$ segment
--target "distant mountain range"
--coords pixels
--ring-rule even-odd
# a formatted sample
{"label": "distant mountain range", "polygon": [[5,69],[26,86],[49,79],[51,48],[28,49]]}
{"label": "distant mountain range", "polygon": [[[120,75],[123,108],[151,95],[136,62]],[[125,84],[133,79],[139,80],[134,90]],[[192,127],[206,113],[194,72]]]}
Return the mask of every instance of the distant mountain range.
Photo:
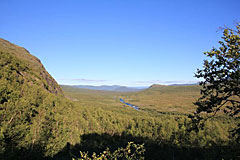
{"label": "distant mountain range", "polygon": [[129,87],[117,85],[103,85],[99,86],[83,85],[74,85],[70,87],[79,88],[87,89],[96,90],[112,91],[121,92],[134,92],[143,90],[149,88],[147,87]]}
{"label": "distant mountain range", "polygon": [[107,91],[124,92],[135,92],[143,90],[149,88],[157,88],[163,86],[189,86],[196,85],[199,83],[196,83],[192,84],[178,84],[164,85],[154,84],[149,87],[145,86],[146,87],[131,87],[116,85],[103,85],[99,86],[87,85],[66,85],[74,88],[80,88],[84,89],[97,90]]}

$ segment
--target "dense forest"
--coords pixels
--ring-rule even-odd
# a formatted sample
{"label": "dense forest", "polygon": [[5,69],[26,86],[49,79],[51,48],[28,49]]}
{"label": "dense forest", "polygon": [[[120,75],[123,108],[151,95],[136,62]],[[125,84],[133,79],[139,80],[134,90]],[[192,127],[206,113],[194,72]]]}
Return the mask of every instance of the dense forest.
{"label": "dense forest", "polygon": [[[93,91],[82,89],[78,89],[65,86],[60,87],[52,77],[48,73],[38,59],[30,54],[27,50],[0,38],[0,128],[0,159],[78,159],[92,157],[93,159],[107,153],[106,159],[116,158],[123,159],[234,159],[240,159],[240,148],[235,136],[230,133],[237,125],[240,121],[240,119],[219,114],[213,118],[206,120],[204,127],[200,131],[192,130],[192,122],[188,115],[193,113],[195,109],[192,103],[198,97],[200,90],[199,86],[158,86],[152,87],[144,91],[128,93]],[[119,102],[120,97],[134,103],[140,107],[140,111],[135,110],[124,105]],[[158,99],[162,99],[161,103]],[[172,111],[168,109],[172,107]]]}

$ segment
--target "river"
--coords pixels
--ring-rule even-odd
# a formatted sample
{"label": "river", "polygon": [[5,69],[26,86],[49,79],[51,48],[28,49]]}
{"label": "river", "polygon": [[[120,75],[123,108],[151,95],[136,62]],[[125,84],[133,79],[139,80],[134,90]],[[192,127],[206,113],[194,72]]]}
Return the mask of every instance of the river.
{"label": "river", "polygon": [[134,108],[134,109],[139,111],[141,109],[139,107],[129,103],[127,103],[121,98],[120,97],[120,102],[121,102],[133,108]]}

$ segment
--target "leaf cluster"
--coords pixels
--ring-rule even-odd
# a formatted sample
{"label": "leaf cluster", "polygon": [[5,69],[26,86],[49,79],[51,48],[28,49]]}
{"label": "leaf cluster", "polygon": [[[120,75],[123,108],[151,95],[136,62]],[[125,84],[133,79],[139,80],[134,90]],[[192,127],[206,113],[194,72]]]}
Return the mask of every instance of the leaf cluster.
{"label": "leaf cluster", "polygon": [[[95,154],[97,153],[93,153],[93,155],[89,157],[88,154],[88,153],[80,151],[80,158],[77,158],[77,160],[114,160],[118,159],[127,160],[143,160],[144,158],[144,154],[145,150],[144,145],[134,144],[134,142],[129,142],[126,148],[119,148],[113,152],[111,154],[111,152],[108,147],[105,151],[104,151],[98,155]],[[73,158],[74,160],[76,159],[74,158]]]}

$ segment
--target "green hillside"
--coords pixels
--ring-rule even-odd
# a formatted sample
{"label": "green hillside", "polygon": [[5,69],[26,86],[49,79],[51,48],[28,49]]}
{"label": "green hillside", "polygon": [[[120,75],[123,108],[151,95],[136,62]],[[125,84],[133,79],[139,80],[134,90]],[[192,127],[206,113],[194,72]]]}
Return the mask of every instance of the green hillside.
{"label": "green hillside", "polygon": [[61,132],[55,125],[63,120],[62,116],[62,112],[66,115],[66,108],[72,107],[71,103],[63,98],[63,94],[61,89],[53,78],[48,73],[38,59],[30,54],[27,50],[0,38],[0,64],[1,68],[0,73],[0,123],[1,127],[0,134],[0,152],[4,159],[12,159],[17,157],[24,160],[23,156],[27,159],[32,156],[39,156],[39,154],[35,154],[35,152],[42,151],[48,154],[52,154],[57,147],[64,147],[65,143],[62,146],[55,141],[54,137],[58,136]]}
{"label": "green hillside", "polygon": [[26,82],[37,84],[41,86],[48,91],[52,93],[58,94],[62,94],[61,88],[60,88],[56,82],[52,77],[45,69],[43,65],[41,63],[39,59],[29,53],[26,49],[13,44],[5,40],[0,38],[0,44],[1,64],[1,68],[2,66],[1,72],[16,72],[16,77],[21,77],[24,79],[24,83],[28,83]]}
{"label": "green hillside", "polygon": [[174,86],[156,85],[152,85],[150,88],[143,91],[132,94],[131,94],[124,96],[125,100],[138,106],[143,109],[161,112],[169,112],[184,113],[188,114],[194,112],[196,108],[193,104],[197,99],[200,95],[200,88],[198,85],[186,86]]}
{"label": "green hillside", "polygon": [[[154,86],[144,91],[128,93],[100,91],[95,91],[84,89],[78,89],[67,86],[59,86],[51,76],[46,71],[38,59],[30,54],[23,48],[10,43],[2,39],[0,39],[0,124],[0,159],[69,159],[81,157],[79,151],[89,152],[89,154],[102,152],[108,147],[111,152],[121,147],[127,146],[128,142],[133,142],[137,144],[144,144],[145,151],[144,158],[147,159],[225,159],[238,158],[239,154],[239,146],[229,131],[236,126],[238,120],[220,115],[213,119],[209,119],[203,129],[198,132],[191,130],[191,122],[187,115],[194,111],[194,107],[191,103],[199,96],[199,86]],[[139,111],[125,105],[119,101],[120,97],[124,100],[140,107]]]}

